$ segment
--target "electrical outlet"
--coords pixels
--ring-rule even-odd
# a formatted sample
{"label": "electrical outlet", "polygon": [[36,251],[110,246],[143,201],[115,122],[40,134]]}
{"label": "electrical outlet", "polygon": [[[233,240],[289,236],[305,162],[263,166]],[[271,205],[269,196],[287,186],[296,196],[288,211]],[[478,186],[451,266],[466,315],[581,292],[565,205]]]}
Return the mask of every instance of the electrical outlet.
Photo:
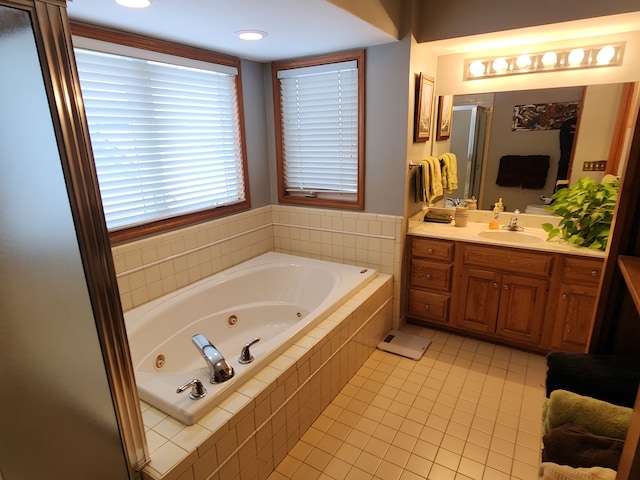
{"label": "electrical outlet", "polygon": [[605,171],[607,161],[605,160],[601,160],[599,161],[589,161],[583,162],[583,171]]}

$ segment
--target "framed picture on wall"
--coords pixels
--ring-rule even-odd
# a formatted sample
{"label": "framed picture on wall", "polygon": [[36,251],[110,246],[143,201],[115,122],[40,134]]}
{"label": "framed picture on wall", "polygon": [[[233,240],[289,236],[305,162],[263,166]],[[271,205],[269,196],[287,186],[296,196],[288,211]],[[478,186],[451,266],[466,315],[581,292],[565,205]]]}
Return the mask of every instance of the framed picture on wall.
{"label": "framed picture on wall", "polygon": [[433,107],[433,102],[434,82],[432,78],[420,73],[417,80],[416,103],[414,135],[414,142],[425,142],[429,140],[431,132],[432,115]]}
{"label": "framed picture on wall", "polygon": [[436,136],[437,141],[445,140],[449,138],[451,133],[452,109],[453,105],[453,95],[444,95],[438,97],[438,118]]}

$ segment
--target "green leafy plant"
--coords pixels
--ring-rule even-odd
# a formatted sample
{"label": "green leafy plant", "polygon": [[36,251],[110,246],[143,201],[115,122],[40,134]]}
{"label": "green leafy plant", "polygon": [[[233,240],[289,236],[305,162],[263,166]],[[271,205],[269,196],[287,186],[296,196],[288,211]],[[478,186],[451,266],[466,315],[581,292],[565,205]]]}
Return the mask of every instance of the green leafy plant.
{"label": "green leafy plant", "polygon": [[605,250],[608,240],[619,189],[619,181],[607,182],[600,182],[588,177],[580,179],[576,184],[571,187],[558,190],[552,197],[552,201],[547,210],[562,217],[556,229],[551,223],[546,223],[541,226],[548,234],[548,240],[558,237],[572,244],[593,249]]}

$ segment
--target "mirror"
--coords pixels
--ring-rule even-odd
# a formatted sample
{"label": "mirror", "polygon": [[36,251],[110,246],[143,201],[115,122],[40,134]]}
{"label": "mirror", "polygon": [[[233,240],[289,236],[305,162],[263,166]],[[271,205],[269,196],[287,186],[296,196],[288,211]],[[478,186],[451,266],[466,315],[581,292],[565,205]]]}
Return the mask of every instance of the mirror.
{"label": "mirror", "polygon": [[[583,162],[607,161],[619,107],[622,84],[551,88],[477,94],[455,95],[450,137],[447,145],[437,145],[438,152],[449,151],[457,155],[459,188],[446,195],[451,198],[478,198],[478,209],[490,210],[498,198],[502,198],[506,210],[512,211],[517,208],[524,213],[544,213],[545,202],[554,193],[558,179],[564,177],[571,183],[585,175],[600,179],[604,174],[604,168],[583,171]],[[530,170],[522,170],[524,163],[517,163],[518,174],[526,178],[522,183],[505,181],[504,170],[499,169],[502,158],[503,168],[510,169],[508,161],[522,161],[525,156],[527,162],[536,162],[533,176]],[[575,120],[565,121],[572,117],[570,106],[573,102],[578,104],[579,125]],[[538,116],[534,121],[529,116],[532,111]],[[577,126],[576,135],[571,134],[572,126]],[[579,159],[567,166],[567,159]],[[524,114],[526,121],[515,121],[513,117],[522,119]],[[563,175],[563,167],[558,168],[560,162],[568,172]],[[527,105],[535,108],[515,108]]]}

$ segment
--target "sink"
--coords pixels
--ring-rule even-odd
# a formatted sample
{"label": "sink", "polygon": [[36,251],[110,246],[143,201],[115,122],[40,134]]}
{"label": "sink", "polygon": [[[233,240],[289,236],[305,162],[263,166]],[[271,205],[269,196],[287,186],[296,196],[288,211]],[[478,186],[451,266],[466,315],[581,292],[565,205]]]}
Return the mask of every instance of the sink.
{"label": "sink", "polygon": [[478,233],[480,237],[498,241],[517,243],[539,243],[545,240],[539,236],[521,231],[499,230],[489,230]]}

